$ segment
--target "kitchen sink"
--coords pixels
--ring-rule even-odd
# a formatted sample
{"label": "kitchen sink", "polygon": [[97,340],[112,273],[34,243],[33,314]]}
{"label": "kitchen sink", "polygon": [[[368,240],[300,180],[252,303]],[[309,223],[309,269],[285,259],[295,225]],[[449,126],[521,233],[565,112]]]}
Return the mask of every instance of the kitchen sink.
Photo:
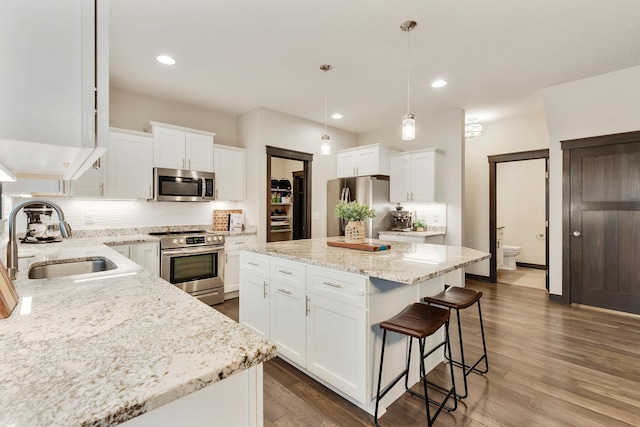
{"label": "kitchen sink", "polygon": [[53,263],[40,264],[32,265],[28,272],[28,279],[41,279],[61,277],[84,274],[95,273],[112,270],[117,268],[116,264],[107,258],[103,257],[88,257],[84,258],[62,260],[58,260]]}

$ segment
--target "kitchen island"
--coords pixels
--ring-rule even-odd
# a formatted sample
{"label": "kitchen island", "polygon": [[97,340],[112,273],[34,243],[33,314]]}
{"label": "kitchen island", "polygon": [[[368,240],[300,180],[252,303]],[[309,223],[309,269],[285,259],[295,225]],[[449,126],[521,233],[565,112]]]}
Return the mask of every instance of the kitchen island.
{"label": "kitchen island", "polygon": [[[187,424],[192,425],[262,425],[262,363],[275,356],[275,346],[208,306],[202,303],[94,239],[72,239],[53,244],[28,246],[20,243],[19,256],[19,273],[14,283],[20,296],[20,302],[9,318],[0,320],[0,347],[2,351],[0,378],[3,388],[0,398],[0,426],[113,426],[124,422],[130,426]],[[28,266],[60,260],[105,257],[117,265],[116,270],[47,279],[27,279]],[[103,237],[104,241],[113,244],[148,241],[148,237]]]}
{"label": "kitchen island", "polygon": [[[264,244],[248,247],[240,254],[240,323],[276,344],[279,356],[369,413],[373,413],[382,333],[377,324],[401,312],[406,306],[444,289],[444,274],[488,258],[490,254],[467,248],[421,243],[392,242],[389,250],[371,252],[328,246],[327,242],[344,238],[323,238]],[[387,340],[383,380],[386,384],[401,371],[406,363],[406,340],[397,336]],[[404,392],[403,384],[398,384],[381,402],[381,412]],[[427,369],[431,369],[442,361],[442,354],[435,353],[426,360]],[[427,339],[427,346],[442,339],[443,330]],[[412,369],[412,382],[418,381],[417,369]],[[367,239],[368,243],[384,243],[379,240]]]}

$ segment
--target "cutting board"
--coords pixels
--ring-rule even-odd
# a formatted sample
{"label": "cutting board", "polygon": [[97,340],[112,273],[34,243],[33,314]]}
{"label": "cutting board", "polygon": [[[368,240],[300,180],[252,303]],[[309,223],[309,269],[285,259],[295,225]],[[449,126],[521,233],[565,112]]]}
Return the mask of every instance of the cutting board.
{"label": "cutting board", "polygon": [[0,319],[8,317],[11,313],[17,304],[19,297],[7,272],[2,264],[0,264]]}
{"label": "cutting board", "polygon": [[329,246],[346,248],[374,252],[381,251],[390,249],[392,245],[386,244],[360,243],[346,243],[342,241],[327,241],[327,245]]}
{"label": "cutting board", "polygon": [[243,212],[242,209],[234,209],[232,210],[214,210],[213,212],[214,216],[213,221],[213,231],[229,231],[229,214],[236,213],[240,214]]}

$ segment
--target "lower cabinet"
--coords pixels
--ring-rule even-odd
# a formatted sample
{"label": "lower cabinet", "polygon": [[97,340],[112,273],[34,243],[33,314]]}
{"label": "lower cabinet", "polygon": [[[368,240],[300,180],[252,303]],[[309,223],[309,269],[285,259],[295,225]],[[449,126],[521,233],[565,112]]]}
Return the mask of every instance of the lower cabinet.
{"label": "lower cabinet", "polygon": [[[242,236],[227,236],[225,242],[225,254],[224,277],[224,289],[225,295],[239,290],[240,276],[240,252],[243,247],[249,244],[256,244],[256,235],[244,235]],[[235,297],[235,294],[230,294],[230,297]]]}
{"label": "lower cabinet", "polygon": [[270,322],[269,291],[269,287],[268,278],[262,277],[240,270],[240,297],[239,314],[240,324],[252,330],[259,335],[266,339],[270,339],[270,330],[269,326]]}
{"label": "lower cabinet", "polygon": [[139,243],[124,245],[110,245],[110,248],[140,265],[148,271],[156,276],[160,277],[160,269],[159,244],[157,243],[152,242],[148,243]]}
{"label": "lower cabinet", "polygon": [[280,355],[339,390],[363,403],[367,404],[367,371],[370,367],[367,361],[368,317],[366,293],[368,278],[360,275],[311,266],[303,263],[242,251],[240,257],[240,323],[276,344]]}

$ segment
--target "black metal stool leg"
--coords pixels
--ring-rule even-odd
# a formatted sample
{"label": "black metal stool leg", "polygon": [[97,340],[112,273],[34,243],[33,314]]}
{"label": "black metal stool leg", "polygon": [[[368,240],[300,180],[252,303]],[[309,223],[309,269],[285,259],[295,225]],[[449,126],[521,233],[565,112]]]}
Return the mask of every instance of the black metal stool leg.
{"label": "black metal stool leg", "polygon": [[379,427],[378,420],[378,414],[379,402],[381,398],[380,393],[382,377],[383,362],[384,356],[385,344],[387,331],[386,328],[383,332],[382,345],[380,361],[378,380],[378,385],[377,389],[375,409],[374,418],[375,427]]}
{"label": "black metal stool leg", "polygon": [[[479,373],[483,374],[487,373],[489,369],[487,352],[483,322],[482,313],[481,311],[480,300],[477,301],[479,318],[483,347],[483,351],[484,351],[483,355],[474,366],[474,370]],[[484,358],[485,366],[484,370],[475,369],[475,366]]]}

